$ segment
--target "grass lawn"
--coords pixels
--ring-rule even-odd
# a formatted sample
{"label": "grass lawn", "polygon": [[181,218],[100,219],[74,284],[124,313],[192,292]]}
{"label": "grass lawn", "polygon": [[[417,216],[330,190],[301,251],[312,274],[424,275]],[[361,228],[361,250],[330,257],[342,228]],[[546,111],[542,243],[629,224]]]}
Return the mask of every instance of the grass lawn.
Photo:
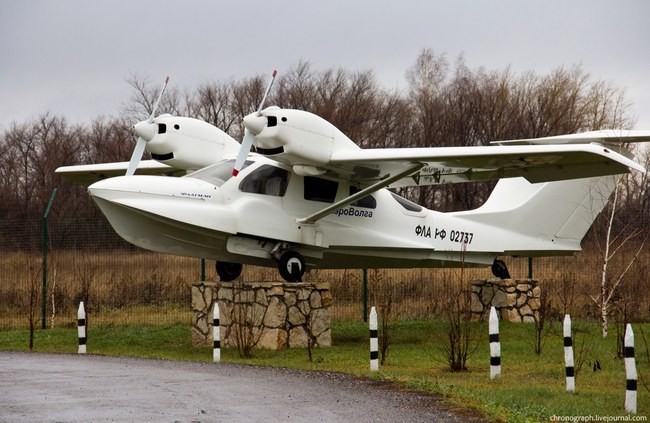
{"label": "grass lawn", "polygon": [[[469,372],[453,373],[448,371],[441,346],[445,336],[444,323],[432,321],[404,321],[393,324],[390,345],[385,365],[376,373],[369,372],[368,329],[362,322],[332,322],[333,347],[317,349],[310,364],[306,349],[279,350],[255,350],[252,359],[239,359],[236,349],[230,348],[222,350],[222,361],[254,365],[277,366],[309,370],[342,372],[395,382],[407,388],[429,391],[442,395],[453,405],[464,408],[476,408],[494,420],[515,421],[549,421],[554,416],[624,416],[625,386],[624,360],[617,358],[616,331],[612,326],[608,339],[601,339],[597,325],[574,323],[576,365],[583,364],[576,378],[576,394],[567,394],[565,390],[563,341],[559,321],[547,332],[541,356],[534,353],[534,325],[501,323],[502,375],[497,381],[489,379],[489,348],[486,324],[478,323],[471,327],[476,340],[476,349],[468,362]],[[88,332],[88,353],[149,358],[206,361],[212,361],[212,348],[192,348],[189,325],[122,327],[89,327]],[[641,331],[650,335],[650,324],[635,324],[637,369],[640,375],[638,387],[638,403],[639,417],[645,418],[650,408],[650,392],[644,383],[645,377],[650,385],[650,358]],[[72,353],[77,351],[76,328],[36,331],[34,351]],[[0,350],[26,350],[28,346],[28,330],[0,331]],[[600,365],[600,370],[593,371],[595,364]]]}

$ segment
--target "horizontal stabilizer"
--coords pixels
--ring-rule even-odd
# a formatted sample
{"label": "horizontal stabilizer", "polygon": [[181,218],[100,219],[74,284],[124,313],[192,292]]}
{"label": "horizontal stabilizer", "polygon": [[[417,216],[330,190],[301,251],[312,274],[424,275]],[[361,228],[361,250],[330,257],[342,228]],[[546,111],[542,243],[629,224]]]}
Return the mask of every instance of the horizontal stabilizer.
{"label": "horizontal stabilizer", "polygon": [[600,130],[581,133],[538,138],[498,141],[491,142],[491,144],[500,145],[546,145],[569,144],[585,144],[594,143],[606,145],[614,145],[630,143],[650,142],[650,131],[636,130]]}

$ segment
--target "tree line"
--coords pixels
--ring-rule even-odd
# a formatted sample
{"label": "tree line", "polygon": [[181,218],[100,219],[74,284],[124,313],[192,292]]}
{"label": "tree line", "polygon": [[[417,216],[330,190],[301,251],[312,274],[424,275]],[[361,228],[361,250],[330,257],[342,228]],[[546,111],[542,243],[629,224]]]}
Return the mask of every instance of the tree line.
{"label": "tree line", "polygon": [[[517,74],[507,67],[501,70],[470,69],[461,55],[454,61],[425,48],[406,71],[407,88],[401,90],[382,87],[371,70],[351,71],[339,67],[316,71],[308,61],[301,61],[280,75],[266,104],[310,111],[328,120],[363,148],[459,146],[486,145],[491,141],[545,136],[609,128],[629,129],[634,123],[632,107],[623,90],[611,82],[595,80],[581,66],[559,67],[547,74],[528,72]],[[72,185],[53,173],[58,166],[129,160],[135,142],[131,126],[150,115],[159,87],[145,77],[134,75],[127,80],[133,91],[118,116],[98,117],[85,124],[70,124],[65,117],[48,112],[26,122],[14,122],[0,134],[0,217],[3,222],[41,218],[53,188],[58,187],[56,203],[51,215],[53,220],[74,219],[97,216],[97,212],[89,200],[84,188]],[[206,82],[184,92],[172,86],[165,94],[158,112],[194,117],[209,122],[241,141],[243,133],[242,117],[257,109],[268,80],[266,74],[257,76]],[[493,185],[489,183],[469,183],[405,189],[401,194],[429,208],[444,211],[475,208],[485,201]],[[621,194],[627,212],[647,216],[650,211],[650,196],[647,175],[636,175],[627,179]]]}

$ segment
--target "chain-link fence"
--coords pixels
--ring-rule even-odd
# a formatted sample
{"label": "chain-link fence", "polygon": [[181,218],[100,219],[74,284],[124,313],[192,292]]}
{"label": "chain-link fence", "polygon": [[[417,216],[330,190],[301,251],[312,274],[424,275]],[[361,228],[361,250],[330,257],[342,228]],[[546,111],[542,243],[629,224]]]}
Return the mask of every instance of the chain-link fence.
{"label": "chain-link fence", "polygon": [[[47,255],[43,249],[43,225],[40,219],[0,223],[0,328],[28,327],[30,317],[37,320],[37,328],[45,323],[46,327],[74,326],[79,302],[84,301],[90,320],[96,325],[156,325],[190,322],[191,285],[202,278],[202,260],[154,253],[131,246],[117,236],[103,217],[53,222],[49,224]],[[393,318],[427,318],[439,315],[451,287],[474,279],[492,277],[489,268],[474,269],[388,269],[367,271],[365,279],[362,269],[336,270],[314,270],[306,274],[305,281],[329,282],[333,298],[332,319],[363,319],[364,305],[364,278],[367,289],[367,304],[372,305],[391,302]],[[602,258],[596,247],[571,257],[535,258],[531,270],[551,299],[551,306],[558,316],[568,312],[582,317],[597,318],[598,310],[594,301],[600,293]],[[630,267],[612,302],[612,311],[626,312],[626,319],[641,320],[650,317],[650,290],[648,286],[650,251],[646,247]],[[631,260],[636,250],[631,242],[628,248],[623,248],[610,264],[611,284]],[[265,281],[280,280],[276,269],[246,266],[242,278],[248,281]],[[530,271],[528,258],[510,258],[505,260],[513,277],[526,278]],[[206,261],[206,280],[217,280],[213,261]]]}

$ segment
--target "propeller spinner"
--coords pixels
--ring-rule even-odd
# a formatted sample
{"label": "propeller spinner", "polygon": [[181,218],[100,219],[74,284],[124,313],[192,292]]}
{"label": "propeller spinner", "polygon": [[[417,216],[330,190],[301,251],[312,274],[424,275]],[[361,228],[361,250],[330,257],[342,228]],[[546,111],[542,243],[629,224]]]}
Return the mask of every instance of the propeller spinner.
{"label": "propeller spinner", "polygon": [[152,109],[151,115],[148,120],[137,123],[133,128],[136,135],[138,135],[138,139],[130,160],[126,173],[126,176],[130,176],[134,174],[139,164],[145,149],[147,141],[151,140],[155,134],[155,126],[153,123],[156,111],[169,81],[169,76],[167,76]]}
{"label": "propeller spinner", "polygon": [[[233,176],[237,176],[242,167],[249,152],[251,148],[255,135],[245,128],[244,135],[238,155],[236,159],[234,167],[232,172]],[[262,99],[257,110],[257,114],[259,117],[264,105],[264,104],[273,84],[277,74],[277,70],[274,70],[271,78]]]}

